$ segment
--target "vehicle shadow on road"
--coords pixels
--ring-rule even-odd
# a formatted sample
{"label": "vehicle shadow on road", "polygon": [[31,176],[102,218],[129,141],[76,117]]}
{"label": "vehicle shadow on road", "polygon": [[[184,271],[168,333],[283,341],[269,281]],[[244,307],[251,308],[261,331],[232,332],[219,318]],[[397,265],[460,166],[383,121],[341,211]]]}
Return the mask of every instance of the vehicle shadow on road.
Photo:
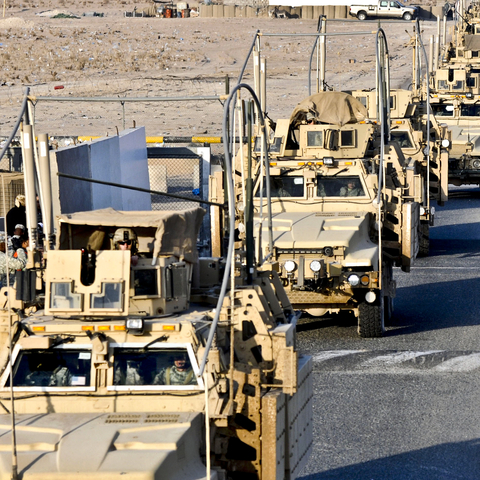
{"label": "vehicle shadow on road", "polygon": [[480,469],[480,439],[468,441],[442,444],[435,446],[365,462],[299,477],[298,480],[438,480],[450,480],[454,479],[471,480],[478,480]]}

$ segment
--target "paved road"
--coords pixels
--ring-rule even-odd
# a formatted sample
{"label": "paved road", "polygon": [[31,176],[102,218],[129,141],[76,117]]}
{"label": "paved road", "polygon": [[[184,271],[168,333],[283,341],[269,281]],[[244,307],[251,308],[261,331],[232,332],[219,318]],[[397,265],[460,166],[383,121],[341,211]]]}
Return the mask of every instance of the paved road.
{"label": "paved road", "polygon": [[356,320],[337,316],[326,319],[305,319],[299,326],[299,346],[314,356],[314,448],[309,464],[301,476],[301,480],[380,480],[480,480],[480,208],[480,190],[476,187],[451,187],[450,200],[444,208],[437,208],[436,226],[431,229],[431,256],[420,260],[408,275],[396,269],[397,290],[394,321],[383,339],[360,339],[356,336]]}

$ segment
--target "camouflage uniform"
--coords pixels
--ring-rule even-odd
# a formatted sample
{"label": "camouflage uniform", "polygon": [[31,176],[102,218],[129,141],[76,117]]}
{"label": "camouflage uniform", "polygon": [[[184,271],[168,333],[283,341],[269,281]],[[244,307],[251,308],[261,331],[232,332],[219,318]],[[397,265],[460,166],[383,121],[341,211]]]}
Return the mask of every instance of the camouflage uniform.
{"label": "camouflage uniform", "polygon": [[[12,255],[12,251],[9,251],[8,255],[9,271],[10,275],[9,280],[10,286],[13,286],[15,279],[15,271],[24,269],[27,263],[27,259],[25,251],[21,248],[18,248]],[[7,266],[6,264],[7,260],[5,252],[0,252],[0,286],[7,286],[7,278],[6,280]]]}
{"label": "camouflage uniform", "polygon": [[114,380],[114,385],[144,385],[144,381],[142,377],[139,372],[139,362],[127,360],[126,365],[126,370],[125,370],[119,366],[115,371]]}
{"label": "camouflage uniform", "polygon": [[348,196],[346,197],[355,196],[359,196],[364,195],[363,190],[362,188],[355,187],[350,189],[346,186],[345,186],[340,189],[340,196]]}
{"label": "camouflage uniform", "polygon": [[196,385],[197,383],[193,370],[191,367],[183,371],[179,371],[175,366],[171,366],[161,370],[155,377],[153,383],[155,385]]}

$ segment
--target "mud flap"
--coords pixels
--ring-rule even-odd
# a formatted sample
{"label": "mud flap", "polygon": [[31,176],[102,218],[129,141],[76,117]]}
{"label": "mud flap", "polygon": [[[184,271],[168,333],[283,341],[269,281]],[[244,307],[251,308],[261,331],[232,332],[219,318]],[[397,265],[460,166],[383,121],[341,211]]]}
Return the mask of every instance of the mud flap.
{"label": "mud flap", "polygon": [[413,264],[416,257],[419,251],[419,234],[418,236],[420,217],[420,210],[419,205],[416,201],[411,203],[406,203],[402,205],[402,269],[407,272]]}

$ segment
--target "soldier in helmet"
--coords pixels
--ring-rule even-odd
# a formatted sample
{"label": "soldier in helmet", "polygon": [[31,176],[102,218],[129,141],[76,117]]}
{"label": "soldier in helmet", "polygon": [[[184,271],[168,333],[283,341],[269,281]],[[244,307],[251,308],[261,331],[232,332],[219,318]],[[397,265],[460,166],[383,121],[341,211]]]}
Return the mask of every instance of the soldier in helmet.
{"label": "soldier in helmet", "polygon": [[173,356],[173,365],[162,369],[155,377],[153,383],[155,385],[196,385],[197,381],[186,352],[176,352]]}
{"label": "soldier in helmet", "polygon": [[131,262],[134,267],[138,262],[138,255],[136,255],[137,247],[137,237],[135,233],[132,229],[128,228],[120,228],[115,231],[113,239],[114,247],[117,250],[130,250],[132,253]]}

